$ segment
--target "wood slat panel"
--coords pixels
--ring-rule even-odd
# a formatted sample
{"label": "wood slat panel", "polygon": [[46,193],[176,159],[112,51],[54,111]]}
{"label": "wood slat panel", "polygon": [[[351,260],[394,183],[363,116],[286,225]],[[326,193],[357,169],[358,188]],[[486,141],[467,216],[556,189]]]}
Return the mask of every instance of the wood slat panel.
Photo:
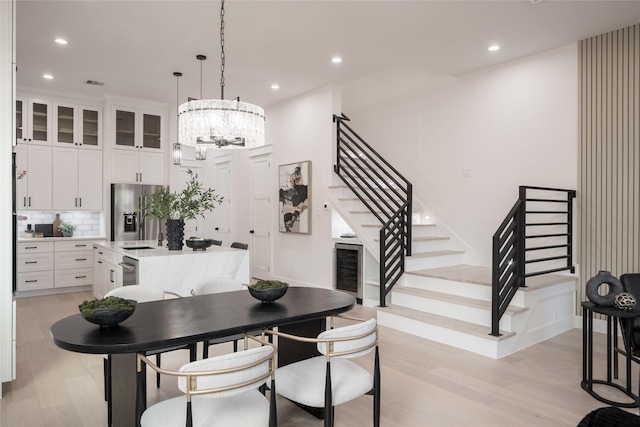
{"label": "wood slat panel", "polygon": [[584,283],[600,270],[609,270],[615,277],[630,272],[640,272],[640,24],[594,37],[581,41],[579,46],[580,100],[580,136],[579,163],[580,171],[579,186],[580,202],[579,225],[580,235],[578,256],[583,284],[577,294],[578,301],[585,300]]}

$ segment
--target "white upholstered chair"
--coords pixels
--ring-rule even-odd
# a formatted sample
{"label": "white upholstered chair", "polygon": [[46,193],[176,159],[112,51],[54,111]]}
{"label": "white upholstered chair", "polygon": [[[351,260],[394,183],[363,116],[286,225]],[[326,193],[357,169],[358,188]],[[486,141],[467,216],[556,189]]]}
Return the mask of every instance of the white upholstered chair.
{"label": "white upholstered chair", "polygon": [[[178,371],[167,371],[158,367],[142,354],[138,354],[138,359],[162,374],[178,376],[178,387],[185,395],[162,401],[146,409],[141,416],[140,423],[142,427],[196,426],[211,427],[261,427],[275,427],[277,423],[274,376],[276,348],[273,344],[251,337],[247,337],[245,348],[248,340],[258,341],[262,346],[250,349],[200,360],[185,365]],[[271,391],[269,400],[258,390],[267,383],[270,378]],[[142,369],[139,362],[138,373]]]}
{"label": "white upholstered chair", "polygon": [[[196,284],[190,292],[192,296],[211,294],[242,290],[243,286],[241,282],[235,278],[219,277],[215,277],[213,278],[206,278]],[[243,338],[245,334],[240,334],[234,336],[214,339],[207,342],[203,342],[203,359],[208,357],[209,346],[216,344],[233,341],[234,351],[237,351],[237,340]]]}
{"label": "white upholstered chair", "polygon": [[[105,297],[112,296],[127,299],[134,300],[140,303],[176,298],[181,298],[182,296],[176,293],[151,286],[138,285],[132,286],[125,286],[113,289],[106,294]],[[111,407],[111,361],[109,356],[105,356],[104,369],[105,393],[105,398],[108,403],[108,425],[111,425],[112,414]],[[159,349],[147,352],[146,355],[156,355],[156,363],[159,367],[161,363],[161,354],[171,351],[186,349],[190,350],[190,360],[195,360],[196,356],[196,344],[188,346],[178,346]],[[156,384],[159,389],[160,386],[160,374],[156,374]]]}
{"label": "white upholstered chair", "polygon": [[[277,371],[278,385],[277,393],[290,400],[310,407],[324,408],[325,427],[334,426],[334,407],[366,394],[374,395],[373,410],[373,425],[378,427],[380,423],[380,370],[376,319],[369,320],[338,328],[333,328],[319,334],[317,338],[305,338],[279,332],[269,331],[264,332],[288,339],[317,344],[317,349],[322,355],[279,367]],[[371,372],[352,360],[366,355],[374,351],[374,363]]]}

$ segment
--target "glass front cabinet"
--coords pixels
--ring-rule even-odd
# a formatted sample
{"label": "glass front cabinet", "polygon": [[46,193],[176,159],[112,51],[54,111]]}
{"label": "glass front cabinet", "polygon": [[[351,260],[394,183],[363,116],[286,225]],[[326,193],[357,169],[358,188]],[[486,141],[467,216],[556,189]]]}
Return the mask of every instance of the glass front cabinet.
{"label": "glass front cabinet", "polygon": [[52,102],[43,100],[17,97],[16,100],[16,138],[18,143],[50,144],[52,140]]}
{"label": "glass front cabinet", "polygon": [[120,148],[142,149],[162,151],[163,115],[160,113],[147,112],[139,109],[131,109],[115,107],[113,114],[115,118],[115,147]]}
{"label": "glass front cabinet", "polygon": [[102,111],[99,107],[94,107],[70,104],[54,103],[54,110],[55,115],[54,122],[54,144],[67,147],[74,146],[85,148],[99,149],[102,148]]}

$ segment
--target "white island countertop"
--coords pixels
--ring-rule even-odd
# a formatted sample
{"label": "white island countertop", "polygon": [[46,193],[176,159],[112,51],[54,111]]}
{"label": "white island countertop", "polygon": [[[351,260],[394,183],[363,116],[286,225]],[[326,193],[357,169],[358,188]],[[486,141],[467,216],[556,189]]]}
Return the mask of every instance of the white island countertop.
{"label": "white island countertop", "polygon": [[209,278],[222,277],[236,278],[244,284],[248,284],[250,279],[249,266],[249,251],[245,250],[219,246],[212,246],[203,251],[194,251],[185,245],[182,250],[168,250],[166,246],[158,247],[156,241],[107,241],[105,242],[95,242],[96,246],[105,248],[118,254],[138,260],[138,284],[152,286],[171,291],[187,296],[197,283],[205,281]]}

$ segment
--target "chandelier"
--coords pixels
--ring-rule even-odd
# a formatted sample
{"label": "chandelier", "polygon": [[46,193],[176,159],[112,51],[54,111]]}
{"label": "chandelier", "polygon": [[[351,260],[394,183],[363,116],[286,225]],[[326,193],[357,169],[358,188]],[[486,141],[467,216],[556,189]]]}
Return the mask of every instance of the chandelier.
{"label": "chandelier", "polygon": [[[264,124],[264,111],[261,107],[238,100],[224,100],[224,72],[225,68],[224,33],[225,24],[224,17],[224,0],[221,0],[221,10],[220,14],[221,76],[220,82],[221,92],[221,99],[209,99],[191,100],[179,106],[179,139],[182,144],[192,146],[202,150],[210,147],[225,148],[250,148],[264,145],[265,141]],[[198,55],[199,61],[207,58],[202,55]],[[202,79],[202,61],[201,63],[201,81]]]}

